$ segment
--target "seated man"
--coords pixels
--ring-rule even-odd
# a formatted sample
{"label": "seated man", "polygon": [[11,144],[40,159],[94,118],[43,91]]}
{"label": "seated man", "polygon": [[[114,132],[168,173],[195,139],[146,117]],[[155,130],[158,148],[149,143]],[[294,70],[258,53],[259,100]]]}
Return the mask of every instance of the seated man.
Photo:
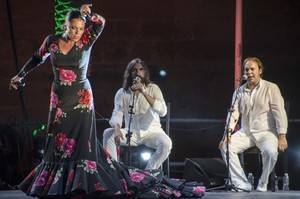
{"label": "seated man", "polygon": [[[278,149],[284,151],[287,147],[286,132],[287,134],[287,118],[284,106],[284,101],[277,85],[268,81],[262,79],[263,65],[259,59],[254,57],[246,58],[243,64],[244,69],[244,73],[247,77],[247,82],[234,92],[231,114],[228,113],[226,129],[229,135],[229,168],[232,184],[244,190],[251,190],[251,186],[247,179],[239,161],[238,154],[253,146],[257,146],[261,151],[263,167],[261,176],[256,191],[267,191],[268,178],[276,163],[278,154]],[[219,146],[221,150],[223,158],[226,163],[226,148],[227,136],[224,136]],[[241,113],[241,129],[231,135],[239,118]]]}
{"label": "seated man", "polygon": [[[158,169],[167,158],[170,153],[172,146],[172,141],[165,133],[161,127],[160,121],[160,117],[165,116],[167,112],[167,108],[160,88],[155,84],[150,82],[150,77],[149,70],[145,63],[141,59],[137,58],[129,62],[124,73],[123,82],[123,87],[118,90],[115,96],[114,108],[110,122],[111,128],[105,129],[103,136],[103,146],[112,157],[118,161],[117,146],[126,144],[127,140],[127,135],[129,128],[129,123],[131,119],[130,130],[131,134],[130,143],[132,146],[145,145],[148,147],[155,149],[155,153],[151,157],[147,164],[146,169],[150,170],[154,169]],[[121,129],[123,118],[124,116],[125,123],[125,128]],[[132,111],[134,114],[130,118],[130,106],[133,106]]]}

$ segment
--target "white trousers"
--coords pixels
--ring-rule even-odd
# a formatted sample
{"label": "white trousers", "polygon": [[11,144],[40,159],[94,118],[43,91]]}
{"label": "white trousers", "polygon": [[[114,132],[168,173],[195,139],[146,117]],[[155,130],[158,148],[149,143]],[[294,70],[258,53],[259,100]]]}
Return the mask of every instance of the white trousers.
{"label": "white trousers", "polygon": [[[247,178],[241,166],[238,156],[238,154],[255,145],[260,149],[262,157],[262,174],[260,178],[259,183],[263,185],[267,185],[269,176],[273,169],[276,163],[278,154],[278,140],[277,136],[273,133],[269,131],[254,133],[246,134],[238,131],[231,136],[231,141],[229,145],[229,169],[231,177],[232,182],[235,186],[239,187],[241,185],[248,184]],[[222,156],[227,165],[226,158],[226,143],[221,150]]]}
{"label": "white trousers", "polygon": [[[150,160],[149,160],[145,169],[150,170],[154,169],[158,169],[167,158],[169,155],[172,148],[172,142],[168,135],[167,135],[163,132],[147,132],[147,134],[141,138],[138,138],[137,134],[133,132],[131,139],[131,145],[133,146],[144,145],[151,148],[155,149],[155,153],[151,156]],[[113,128],[109,128],[104,131],[103,136],[103,146],[112,157],[114,159],[118,161],[117,147],[115,143],[114,137],[115,137]],[[120,129],[123,134],[125,139],[121,141],[121,145],[126,145],[126,137],[127,131],[124,129]]]}

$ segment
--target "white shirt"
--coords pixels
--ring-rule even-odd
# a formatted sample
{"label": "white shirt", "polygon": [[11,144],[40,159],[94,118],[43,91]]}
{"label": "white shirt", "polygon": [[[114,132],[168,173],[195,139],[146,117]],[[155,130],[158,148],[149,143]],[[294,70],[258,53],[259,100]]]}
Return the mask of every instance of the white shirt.
{"label": "white shirt", "polygon": [[[246,87],[246,84],[242,85],[238,90],[236,90],[233,96],[232,103],[233,103],[235,96],[237,96],[235,103],[232,107],[233,107],[232,117],[228,126],[228,128],[234,129],[240,115],[242,115],[241,122],[241,127],[240,131],[246,133],[255,133],[265,131],[270,131],[274,133],[281,134],[286,134],[288,124],[286,112],[284,106],[284,101],[280,91],[277,85],[271,82],[261,79],[260,79],[259,83],[252,91]],[[229,111],[227,118],[228,123],[230,113]]]}
{"label": "white shirt", "polygon": [[[167,109],[162,93],[160,89],[156,84],[150,83],[145,89],[147,94],[155,99],[153,106],[151,107],[149,103],[142,93],[140,93],[135,97],[134,101],[135,101],[133,110],[134,114],[130,129],[132,133],[137,133],[139,137],[143,137],[146,133],[151,132],[164,132],[161,127],[160,118],[166,115]],[[129,120],[130,116],[129,113],[130,109],[129,107],[132,103],[133,93],[130,91],[127,92],[122,88],[117,91],[115,96],[114,109],[110,120],[110,124],[113,128],[118,123],[121,128],[123,120],[123,115],[125,122],[125,129],[128,130],[129,126]]]}

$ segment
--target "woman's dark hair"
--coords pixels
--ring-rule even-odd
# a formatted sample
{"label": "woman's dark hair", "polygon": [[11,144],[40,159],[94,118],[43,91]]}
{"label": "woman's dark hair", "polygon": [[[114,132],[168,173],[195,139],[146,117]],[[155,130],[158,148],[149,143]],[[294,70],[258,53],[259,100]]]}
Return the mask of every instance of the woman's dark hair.
{"label": "woman's dark hair", "polygon": [[68,12],[65,18],[65,23],[69,22],[73,19],[80,19],[84,21],[85,23],[86,21],[86,20],[84,16],[82,16],[80,11],[78,10],[72,10]]}
{"label": "woman's dark hair", "polygon": [[150,74],[149,69],[146,63],[139,58],[134,58],[136,59],[131,60],[128,64],[124,73],[123,78],[123,89],[127,91],[128,91],[128,88],[132,86],[132,81],[133,79],[132,74],[132,70],[136,64],[138,64],[142,65],[144,69],[145,75],[142,81],[144,81],[141,83],[143,83],[147,86],[150,82],[151,84],[150,78]]}

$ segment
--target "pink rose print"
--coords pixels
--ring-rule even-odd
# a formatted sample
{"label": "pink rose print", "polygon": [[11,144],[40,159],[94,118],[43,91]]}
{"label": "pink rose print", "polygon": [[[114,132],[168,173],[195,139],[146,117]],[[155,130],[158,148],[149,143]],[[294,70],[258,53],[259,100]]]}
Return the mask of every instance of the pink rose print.
{"label": "pink rose print", "polygon": [[95,15],[93,15],[90,20],[94,23],[97,24],[102,24],[102,21],[101,21],[99,16]]}
{"label": "pink rose print", "polygon": [[130,175],[131,180],[134,182],[141,182],[145,177],[146,176],[142,173],[134,171],[133,171],[129,173]]}
{"label": "pink rose print", "polygon": [[59,83],[62,85],[71,86],[72,84],[72,82],[76,81],[77,75],[73,72],[75,71],[60,68],[59,71],[59,78],[61,82]]}
{"label": "pink rose print", "polygon": [[87,109],[87,111],[91,110],[93,106],[93,97],[91,89],[85,90],[87,89],[82,89],[80,90],[79,90],[77,94],[79,97],[79,104],[75,107],[73,108],[75,109],[79,109],[77,108],[83,109]]}
{"label": "pink rose print", "polygon": [[57,148],[59,152],[63,152],[61,153],[56,153],[56,155],[58,155],[62,157],[62,158],[66,158],[71,156],[74,151],[76,146],[76,142],[75,139],[71,138],[67,138],[67,136],[63,133],[58,133],[55,138],[55,143]]}
{"label": "pink rose print", "polygon": [[47,171],[42,171],[41,175],[38,177],[38,179],[35,184],[37,186],[44,186],[45,185],[47,181],[48,173]]}
{"label": "pink rose print", "polygon": [[61,108],[57,108],[55,117],[55,121],[56,121],[62,116],[62,112],[63,113]]}
{"label": "pink rose print", "polygon": [[56,43],[52,43],[51,45],[50,43],[50,51],[54,53],[56,53],[57,52],[59,48],[57,44]]}
{"label": "pink rose print", "polygon": [[66,117],[66,113],[62,111],[62,109],[58,107],[56,110],[54,122],[60,122],[60,119],[64,117],[65,118]]}
{"label": "pink rose print", "polygon": [[97,166],[96,162],[95,161],[87,160],[82,160],[82,164],[81,164],[77,167],[82,167],[85,172],[93,174],[94,173],[98,173]]}
{"label": "pink rose print", "polygon": [[83,45],[87,44],[88,43],[91,36],[91,33],[89,29],[88,28],[86,29],[85,30],[81,38],[81,41]]}
{"label": "pink rose print", "polygon": [[66,153],[67,157],[70,157],[71,155],[74,151],[76,144],[76,143],[75,139],[67,139],[67,142],[65,144],[65,155]]}
{"label": "pink rose print", "polygon": [[57,110],[56,114],[57,118],[61,117],[63,113],[61,108],[57,108]]}
{"label": "pink rose print", "polygon": [[58,133],[55,138],[55,143],[57,147],[59,150],[60,151],[64,151],[64,146],[67,140],[67,138],[65,134],[63,133]]}
{"label": "pink rose print", "polygon": [[87,166],[89,170],[95,170],[96,168],[96,162],[94,161],[87,161]]}
{"label": "pink rose print", "polygon": [[51,91],[50,104],[51,108],[56,108],[56,106],[58,105],[59,99],[58,101],[58,96],[55,92]]}
{"label": "pink rose print", "polygon": [[91,94],[90,90],[80,90],[78,93],[79,97],[80,95],[79,103],[85,105],[90,105],[92,101],[92,92]]}
{"label": "pink rose print", "polygon": [[202,186],[195,186],[197,187],[193,187],[193,192],[198,194],[203,193],[205,192],[205,188]]}

